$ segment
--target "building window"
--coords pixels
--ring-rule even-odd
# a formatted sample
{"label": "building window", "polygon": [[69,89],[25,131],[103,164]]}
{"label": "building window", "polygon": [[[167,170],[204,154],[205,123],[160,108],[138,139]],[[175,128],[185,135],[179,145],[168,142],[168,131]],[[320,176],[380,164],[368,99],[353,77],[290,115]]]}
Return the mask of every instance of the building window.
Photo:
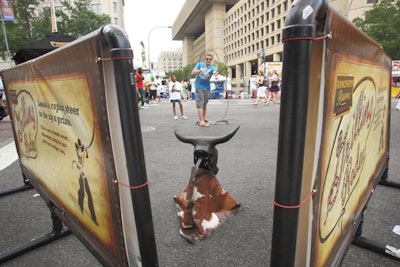
{"label": "building window", "polygon": [[117,13],[117,4],[118,3],[114,2],[112,4],[112,9],[114,13]]}
{"label": "building window", "polygon": [[236,78],[236,68],[232,68],[231,70],[232,74],[232,78]]}
{"label": "building window", "polygon": [[101,11],[101,5],[99,4],[92,4],[91,7],[92,11],[96,14],[98,15],[102,14]]}

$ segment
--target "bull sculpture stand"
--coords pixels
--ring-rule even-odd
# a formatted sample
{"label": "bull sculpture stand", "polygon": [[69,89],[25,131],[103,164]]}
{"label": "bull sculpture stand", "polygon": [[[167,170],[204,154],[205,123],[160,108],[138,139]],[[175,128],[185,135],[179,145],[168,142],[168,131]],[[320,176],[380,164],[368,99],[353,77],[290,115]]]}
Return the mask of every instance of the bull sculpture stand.
{"label": "bull sculpture stand", "polygon": [[226,191],[222,187],[215,175],[218,173],[217,160],[218,162],[218,152],[215,146],[231,139],[240,127],[238,126],[223,137],[206,136],[184,137],[175,129],[175,135],[181,142],[193,144],[194,148],[194,165],[191,169],[189,181],[187,185],[182,192],[174,196],[174,200],[177,212],[181,235],[191,243],[203,239],[211,234],[217,228],[224,223],[227,219],[240,211],[241,205]]}

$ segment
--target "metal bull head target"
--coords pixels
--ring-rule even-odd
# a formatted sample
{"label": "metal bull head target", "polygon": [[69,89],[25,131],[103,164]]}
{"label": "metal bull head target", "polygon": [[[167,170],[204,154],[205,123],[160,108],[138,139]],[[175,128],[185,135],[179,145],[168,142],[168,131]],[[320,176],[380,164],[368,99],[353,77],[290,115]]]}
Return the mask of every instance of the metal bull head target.
{"label": "metal bull head target", "polygon": [[226,142],[231,139],[240,127],[238,126],[223,136],[184,136],[175,129],[175,135],[181,142],[193,144],[194,148],[194,165],[191,169],[189,181],[183,191],[174,196],[174,200],[180,227],[180,233],[185,239],[191,243],[203,239],[208,236],[229,218],[239,212],[241,205],[225,190],[224,190],[216,177],[218,170],[217,164],[218,160],[218,152],[215,145]]}
{"label": "metal bull head target", "polygon": [[240,127],[238,126],[230,132],[223,136],[189,136],[185,137],[180,134],[176,128],[175,131],[175,136],[181,141],[185,143],[191,143],[194,147],[194,164],[201,160],[199,167],[205,169],[212,171],[215,174],[217,174],[219,170],[217,166],[218,158],[218,150],[216,149],[216,145],[227,142],[233,137]]}

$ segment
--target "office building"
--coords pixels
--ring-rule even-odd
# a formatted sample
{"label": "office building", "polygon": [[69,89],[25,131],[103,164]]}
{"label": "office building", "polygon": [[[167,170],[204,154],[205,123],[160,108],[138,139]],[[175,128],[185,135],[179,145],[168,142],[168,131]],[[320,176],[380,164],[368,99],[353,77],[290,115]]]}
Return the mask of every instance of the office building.
{"label": "office building", "polygon": [[157,69],[162,70],[163,70],[167,73],[177,70],[179,70],[183,68],[184,67],[182,63],[182,53],[180,48],[179,48],[168,51],[162,51],[159,56],[158,58],[157,65]]}
{"label": "office building", "polygon": [[[209,52],[213,54],[215,60],[226,63],[232,83],[232,87],[237,93],[241,91],[249,92],[249,81],[251,76],[256,75],[258,68],[264,61],[271,62],[278,62],[282,60],[283,46],[281,40],[282,29],[285,25],[285,18],[293,0],[228,0],[224,1],[216,0],[187,0],[175,21],[172,30],[172,39],[183,41],[182,54],[183,66],[203,60],[206,53]],[[376,0],[336,0],[328,2],[350,20],[363,15],[364,12],[371,8]]]}
{"label": "office building", "polygon": [[[108,14],[111,18],[111,23],[115,24],[123,28],[124,28],[124,18],[123,14],[124,0],[91,0],[90,5],[93,12],[99,15],[102,14]],[[50,8],[51,1],[53,1],[55,10],[61,9],[63,8],[62,1],[63,0],[40,0],[38,7],[38,10],[42,10],[44,8]],[[74,3],[74,0],[70,0],[70,2]]]}

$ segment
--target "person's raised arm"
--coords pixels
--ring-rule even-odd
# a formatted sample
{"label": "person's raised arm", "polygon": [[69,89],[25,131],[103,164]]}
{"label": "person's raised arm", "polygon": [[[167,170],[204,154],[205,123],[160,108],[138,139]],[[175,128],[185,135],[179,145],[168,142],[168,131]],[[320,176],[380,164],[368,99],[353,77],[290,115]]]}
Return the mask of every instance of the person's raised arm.
{"label": "person's raised arm", "polygon": [[192,75],[196,75],[201,72],[200,66],[198,62],[193,69],[191,73]]}

